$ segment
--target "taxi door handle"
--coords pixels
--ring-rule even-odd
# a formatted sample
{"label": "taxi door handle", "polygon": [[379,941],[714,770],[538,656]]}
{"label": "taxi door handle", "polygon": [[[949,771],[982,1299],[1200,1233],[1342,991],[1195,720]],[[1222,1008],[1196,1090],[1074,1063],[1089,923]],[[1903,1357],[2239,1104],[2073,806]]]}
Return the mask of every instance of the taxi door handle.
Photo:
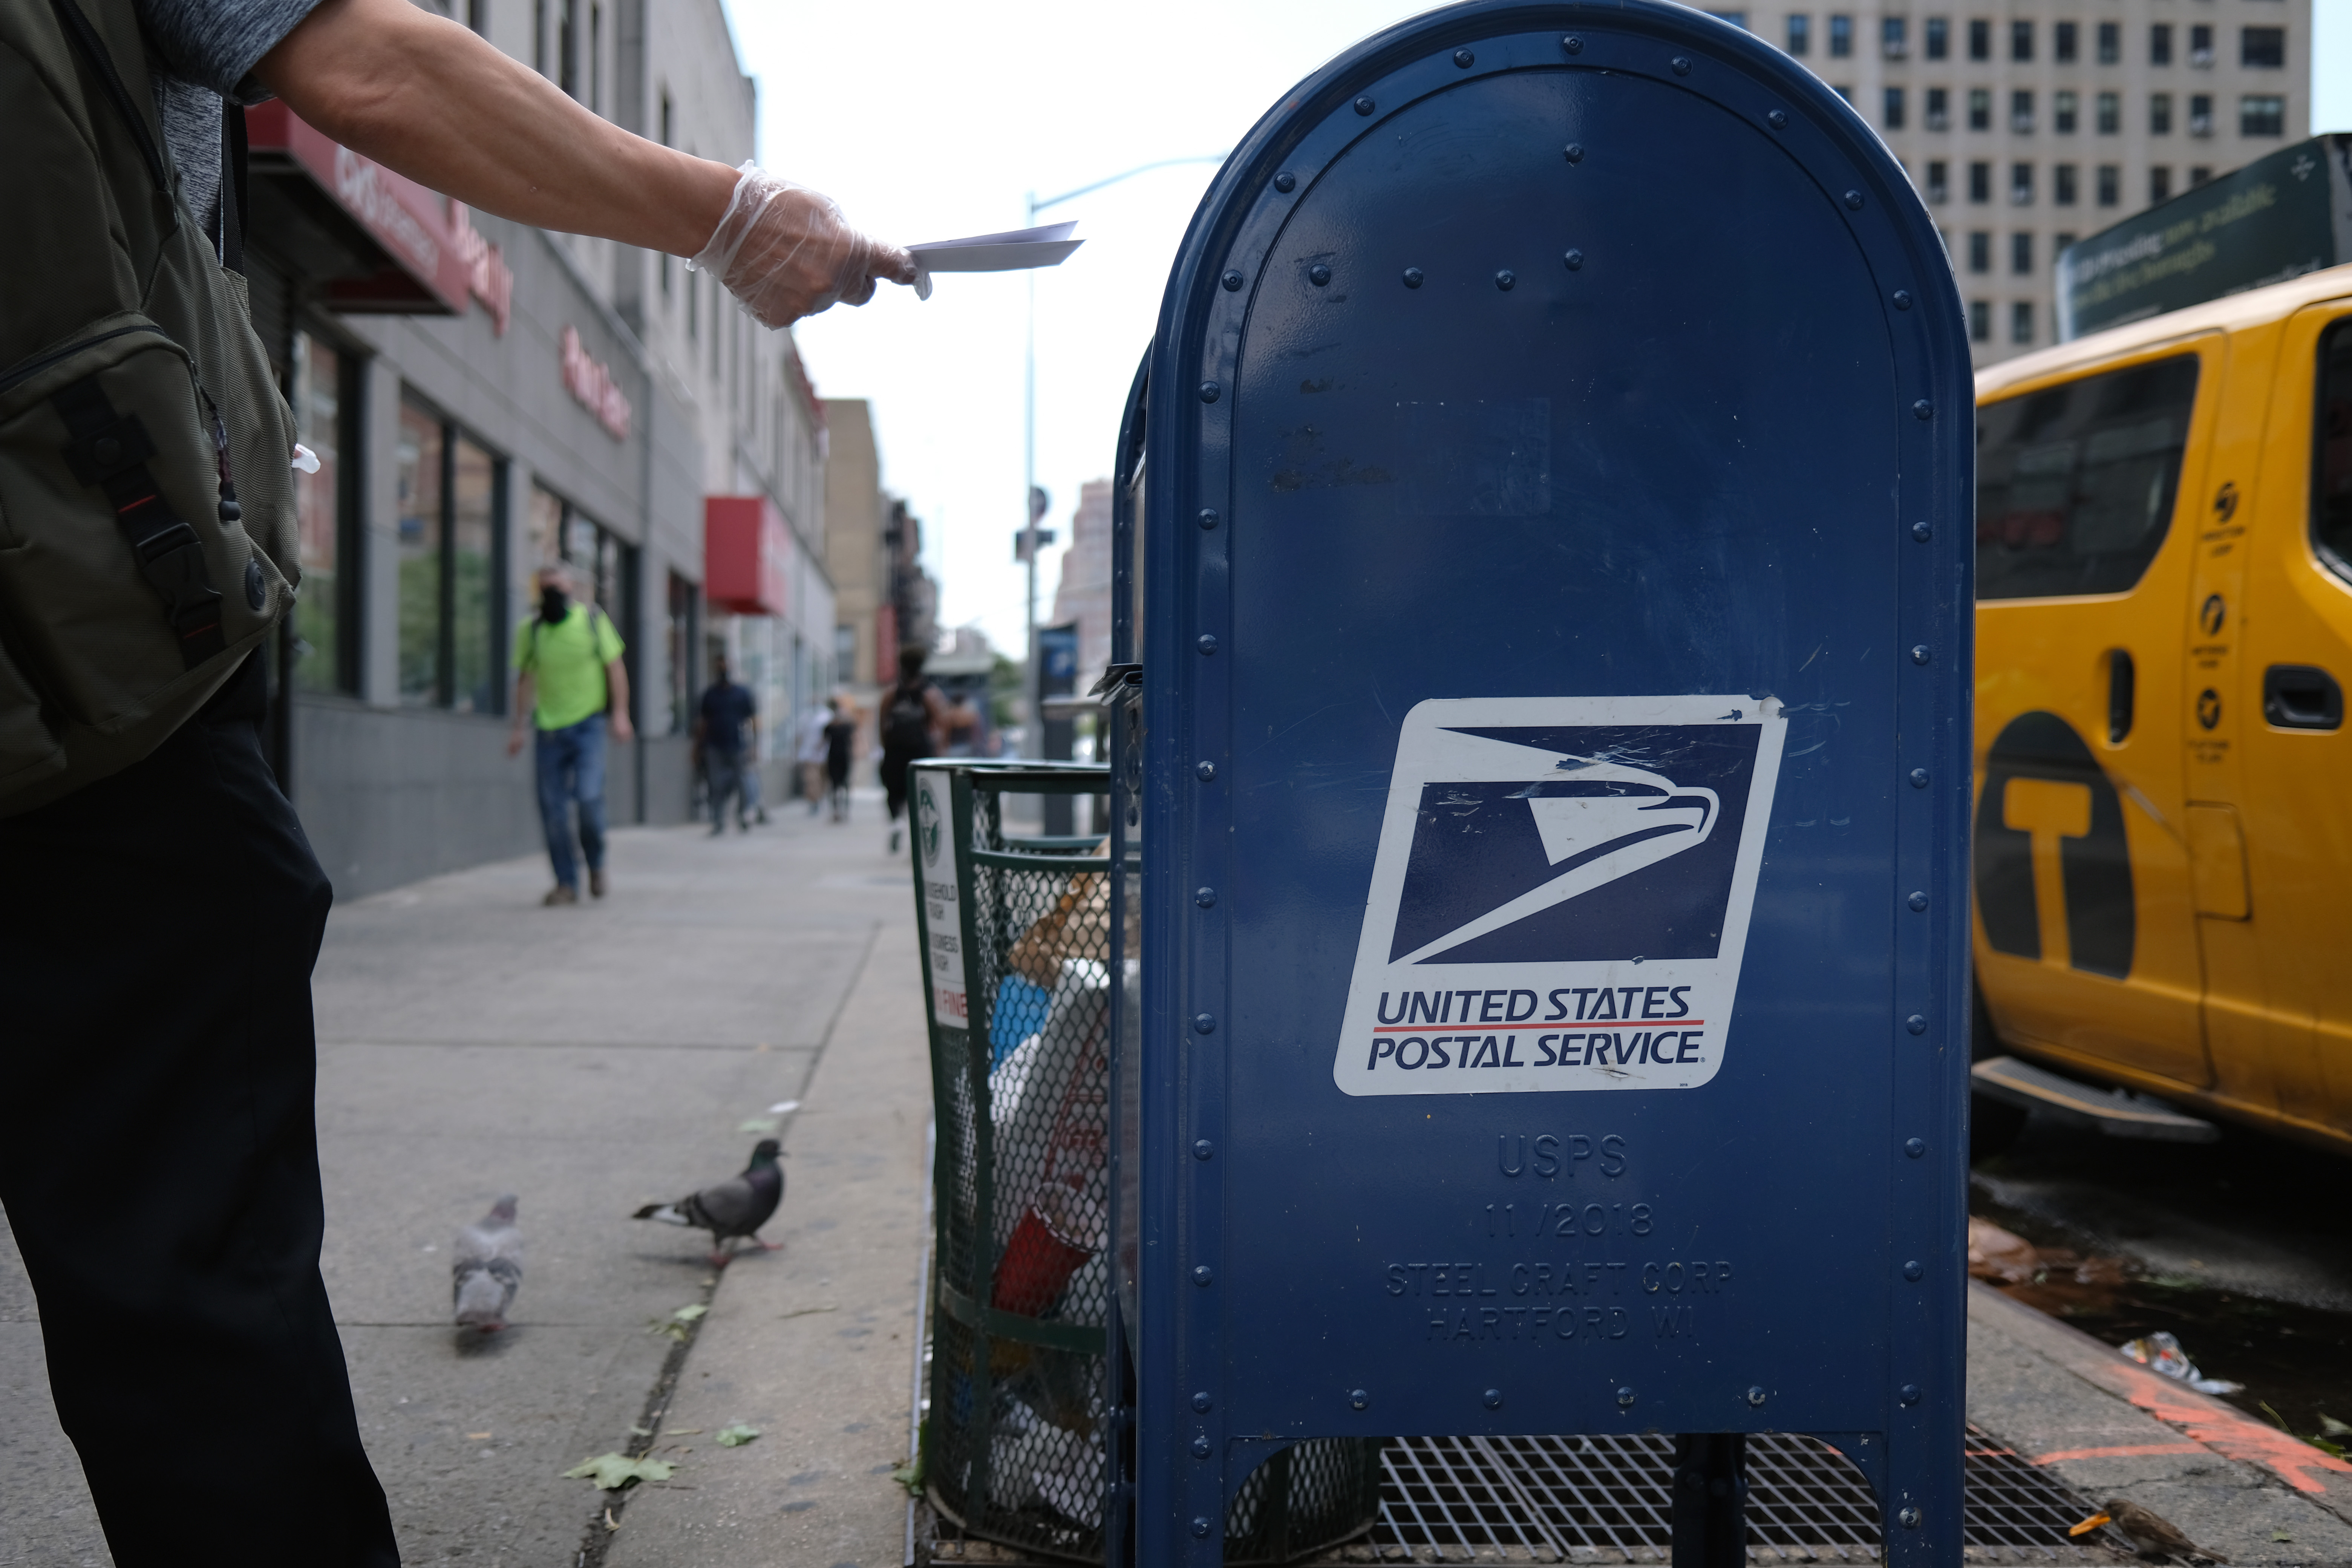
{"label": "taxi door handle", "polygon": [[2315,666],[2273,665],[2265,668],[2263,679],[2263,710],[2266,721],[2274,727],[2332,731],[2342,725],[2344,715],[2343,689],[2330,673]]}

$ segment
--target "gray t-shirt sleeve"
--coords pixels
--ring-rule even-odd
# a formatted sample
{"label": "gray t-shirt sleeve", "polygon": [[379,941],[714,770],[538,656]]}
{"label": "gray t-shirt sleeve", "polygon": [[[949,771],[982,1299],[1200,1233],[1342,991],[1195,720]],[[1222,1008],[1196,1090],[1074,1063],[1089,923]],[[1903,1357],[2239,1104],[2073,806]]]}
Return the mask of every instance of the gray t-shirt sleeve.
{"label": "gray t-shirt sleeve", "polygon": [[180,175],[182,195],[219,254],[222,234],[219,214],[222,98],[250,105],[271,96],[250,74],[254,66],[306,16],[320,0],[133,0],[151,61],[151,74],[169,153]]}
{"label": "gray t-shirt sleeve", "polygon": [[249,77],[254,66],[312,11],[319,0],[133,0],[146,42],[170,75],[244,103],[260,102],[270,95]]}

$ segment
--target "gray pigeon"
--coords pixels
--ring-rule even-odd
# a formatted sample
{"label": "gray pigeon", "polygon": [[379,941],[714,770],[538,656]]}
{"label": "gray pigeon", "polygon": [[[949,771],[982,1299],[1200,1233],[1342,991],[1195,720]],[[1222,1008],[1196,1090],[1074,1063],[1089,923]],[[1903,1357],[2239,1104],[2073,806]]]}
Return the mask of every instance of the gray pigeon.
{"label": "gray pigeon", "polygon": [[784,1177],[778,1161],[781,1146],[774,1139],[762,1139],[756,1146],[743,1173],[673,1203],[646,1205],[632,1217],[705,1229],[722,1246],[715,1248],[710,1258],[715,1266],[724,1266],[733,1256],[732,1241],[747,1237],[764,1250],[775,1249],[755,1234],[775,1213],[784,1193]]}
{"label": "gray pigeon", "polygon": [[482,1219],[460,1230],[454,1247],[453,1290],[456,1324],[488,1334],[503,1329],[522,1275],[523,1245],[516,1222],[518,1198],[511,1194],[499,1197]]}

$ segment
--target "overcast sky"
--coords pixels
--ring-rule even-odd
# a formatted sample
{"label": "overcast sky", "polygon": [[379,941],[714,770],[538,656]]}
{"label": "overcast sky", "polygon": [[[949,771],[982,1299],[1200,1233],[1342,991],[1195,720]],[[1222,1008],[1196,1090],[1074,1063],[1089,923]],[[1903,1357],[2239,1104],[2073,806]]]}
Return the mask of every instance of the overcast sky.
{"label": "overcast sky", "polygon": [[[834,195],[856,225],[905,244],[1021,226],[1027,192],[1045,198],[1151,161],[1226,152],[1287,89],[1352,42],[1425,6],[1382,0],[1195,0],[1180,6],[1120,4],[1118,0],[907,1],[887,7],[798,0],[730,0],[739,43],[761,89],[761,160],[767,167]],[[941,624],[980,623],[999,647],[1019,657],[1024,578],[1011,552],[1022,519],[1024,331],[1028,286],[1021,275],[942,277],[928,303],[889,285],[864,310],[837,309],[796,329],[802,351],[822,396],[869,398],[875,408],[887,489],[908,497],[924,524],[927,563],[942,583]],[[1122,400],[1150,335],[1176,246],[1215,168],[1207,162],[1153,172],[1041,214],[1039,222],[1076,218],[1088,243],[1061,268],[1036,273],[1036,470],[1064,545],[1079,484],[1108,474]],[[2352,0],[2315,0],[2314,130],[2352,130]],[[1040,562],[1038,617],[1049,618],[1059,547]]]}

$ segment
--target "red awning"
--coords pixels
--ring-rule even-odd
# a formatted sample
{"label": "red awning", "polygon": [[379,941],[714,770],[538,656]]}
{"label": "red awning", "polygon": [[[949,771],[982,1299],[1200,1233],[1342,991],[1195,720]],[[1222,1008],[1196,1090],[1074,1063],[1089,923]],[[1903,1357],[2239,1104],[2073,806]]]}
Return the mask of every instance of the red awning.
{"label": "red awning", "polygon": [[[301,216],[318,226],[342,264],[325,267],[317,279],[329,308],[347,311],[461,314],[467,310],[472,259],[453,226],[447,199],[333,142],[293,114],[282,102],[272,100],[247,111],[251,163],[256,179],[270,181]],[[268,226],[269,210],[256,208],[253,237],[266,245],[294,251],[299,262],[306,247],[299,237],[279,234]]]}
{"label": "red awning", "polygon": [[706,498],[705,599],[715,609],[740,615],[782,616],[788,609],[788,563],[792,540],[782,515],[764,496],[711,496]]}

